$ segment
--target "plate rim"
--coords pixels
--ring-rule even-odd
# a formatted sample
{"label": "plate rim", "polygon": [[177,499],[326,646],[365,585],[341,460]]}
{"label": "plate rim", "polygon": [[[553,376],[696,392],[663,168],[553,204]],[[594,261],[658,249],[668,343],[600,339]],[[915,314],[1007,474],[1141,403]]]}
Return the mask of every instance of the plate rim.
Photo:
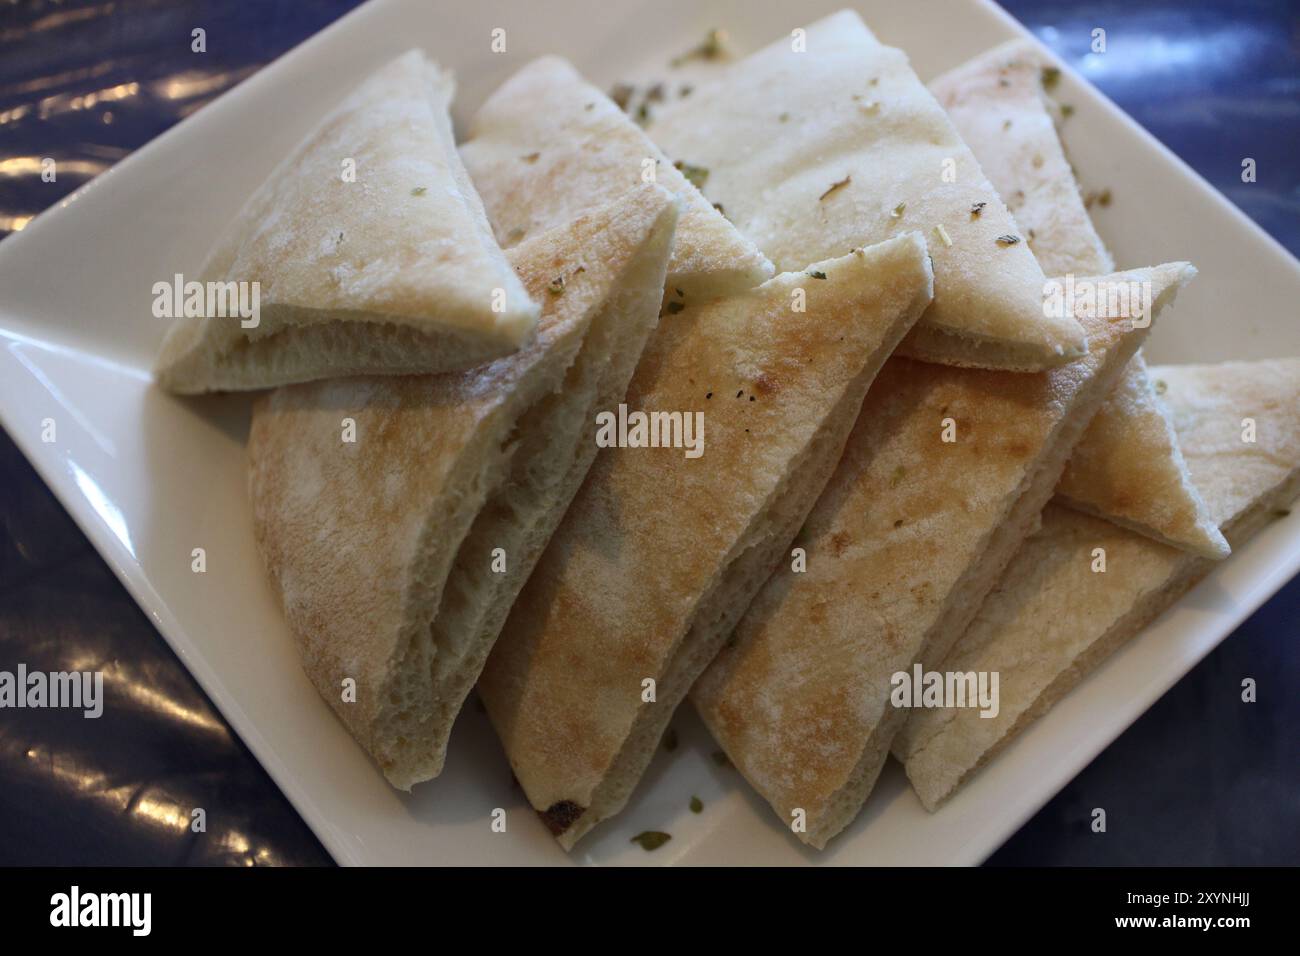
{"label": "plate rim", "polygon": [[[353,840],[348,840],[307,786],[299,780],[210,665],[140,563],[59,466],[62,457],[42,454],[29,430],[14,427],[13,410],[0,401],[0,423],[13,442],[207,696],[211,705],[220,713],[335,861],[343,865],[367,865]],[[1168,657],[1134,701],[1141,701],[1117,726],[1108,727],[1071,754],[1072,771],[1039,794],[1018,804],[1015,814],[989,821],[951,850],[951,865],[976,865],[984,860],[1021,827],[1184,676],[1300,572],[1300,547],[1286,560],[1274,562],[1207,625],[1207,634],[1188,656]],[[119,171],[145,161],[174,138],[189,135],[198,118],[236,109],[264,88],[279,82],[284,71],[338,34],[348,31],[397,0],[368,0],[277,57],[202,108],[191,114],[39,214],[0,248],[0,263],[7,257],[5,247],[24,242],[23,235],[39,235],[83,195],[115,181]],[[1230,217],[1270,248],[1282,265],[1300,274],[1300,260],[1078,71],[1061,59],[1023,24],[991,0],[967,0],[995,18],[1006,40],[1027,36],[1062,68],[1111,119],[1119,122]],[[47,350],[86,353],[2,328],[0,337]],[[1194,593],[1224,572],[1220,564],[1187,594]],[[1185,602],[1186,594],[1143,629],[1143,633]],[[140,370],[106,358],[104,362],[138,378]],[[541,864],[558,866],[579,862],[570,855]],[[1116,659],[1114,654],[1085,680],[1091,680]],[[862,860],[839,859],[825,863],[860,865]]]}

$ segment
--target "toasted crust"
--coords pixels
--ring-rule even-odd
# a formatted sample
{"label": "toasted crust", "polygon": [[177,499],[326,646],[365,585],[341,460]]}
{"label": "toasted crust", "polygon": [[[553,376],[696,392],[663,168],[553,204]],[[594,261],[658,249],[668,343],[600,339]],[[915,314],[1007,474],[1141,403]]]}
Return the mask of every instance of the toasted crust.
{"label": "toasted crust", "polygon": [[[920,662],[927,667],[943,658],[1023,539],[1033,531],[1073,445],[1147,332],[1126,321],[1083,318],[1092,348],[1086,357],[1060,369],[1033,375],[957,369],[902,360],[891,361],[873,387],[841,462],[798,539],[809,555],[806,572],[782,569],[765,585],[735,632],[734,642],[721,653],[692,692],[696,708],[731,760],[788,825],[796,808],[807,814],[801,840],[819,848],[851,821],[874,785],[893,736],[908,716],[890,703],[891,676]],[[1153,279],[1155,309],[1165,306],[1188,275],[1184,266],[1142,271]],[[942,441],[948,420],[956,429],[954,442]]]}
{"label": "toasted crust", "polygon": [[[349,374],[406,374],[467,368],[515,350],[533,333],[539,310],[525,292],[493,238],[481,204],[456,153],[448,111],[453,79],[416,50],[392,61],[368,78],[271,174],[222,234],[202,271],[202,280],[256,282],[260,285],[260,323],[246,330],[236,318],[177,319],[164,342],[155,370],[161,386],[179,392],[258,388]],[[344,159],[355,162],[355,181],[344,179]]]}
{"label": "toasted crust", "polygon": [[1114,261],[1093,226],[1057,132],[1041,80],[1043,69],[1054,64],[1035,42],[1019,38],[995,48],[930,82],[929,87],[1018,223],[1045,275],[1062,276],[1068,273],[1084,276],[1103,275],[1114,271]]}
{"label": "toasted crust", "polygon": [[[1070,317],[1045,318],[1042,307],[1044,276],[1025,243],[999,244],[998,237],[1023,235],[941,108],[912,71],[903,52],[881,45],[854,12],[841,11],[806,28],[807,52],[793,53],[789,36],[725,69],[719,78],[658,110],[649,134],[671,158],[709,170],[702,191],[781,269],[788,270],[917,228],[925,233],[936,276],[936,300],[904,344],[904,354],[932,361],[977,367],[1040,370],[1067,362],[1086,351],[1083,331]],[[942,174],[951,160],[952,182]]]}
{"label": "toasted crust", "polygon": [[[279,389],[256,404],[249,442],[250,489],[258,547],[276,585],[306,671],[322,694],[396,787],[403,789],[439,773],[450,727],[499,629],[502,613],[535,561],[594,456],[587,430],[595,406],[623,392],[637,357],[656,320],[677,204],[664,190],[648,186],[561,229],[538,235],[509,254],[526,288],[547,303],[536,338],[527,348],[475,370],[434,376],[339,379]],[[505,548],[507,575],[490,574],[494,548]],[[342,681],[355,680],[355,702],[344,702]],[[355,443],[340,440],[347,418],[355,423]],[[564,279],[560,294],[548,291],[558,276]]]}
{"label": "toasted crust", "polygon": [[549,55],[529,63],[504,83],[484,104],[471,123],[469,138],[460,152],[485,204],[499,240],[507,248],[540,230],[549,228],[644,182],[647,160],[653,161],[655,181],[681,197],[683,206],[667,280],[669,290],[681,289],[688,300],[701,302],[754,287],[772,276],[772,264],[717,211],[607,95],[586,82],[566,59]]}
{"label": "toasted crust", "polygon": [[[620,448],[603,451],[519,599],[479,683],[479,691],[527,797],[566,847],[624,804],[676,706],[788,544],[837,458],[871,377],[930,299],[932,278],[920,236],[911,235],[810,268],[826,278],[784,273],[748,293],[664,318],[635,375],[627,400],[630,409],[704,413],[707,445],[700,459],[687,460],[681,448]],[[656,680],[656,703],[642,703],[643,679]],[[791,308],[798,289],[806,295],[806,313]]]}
{"label": "toasted crust", "polygon": [[[918,711],[895,741],[895,749],[925,807],[935,810],[1024,729],[1212,568],[1212,562],[1069,509],[1050,507],[1044,514],[1042,530],[1025,544],[967,632],[941,666],[946,670],[1000,672],[999,714],[987,719],[971,708]],[[1212,516],[1234,547],[1241,544],[1300,493],[1300,359],[1151,369],[1153,377],[1167,385],[1164,397],[1171,410],[1193,479],[1203,491]],[[1242,419],[1256,419],[1257,443],[1242,442]],[[1106,573],[1093,572],[1097,547],[1105,550]]]}

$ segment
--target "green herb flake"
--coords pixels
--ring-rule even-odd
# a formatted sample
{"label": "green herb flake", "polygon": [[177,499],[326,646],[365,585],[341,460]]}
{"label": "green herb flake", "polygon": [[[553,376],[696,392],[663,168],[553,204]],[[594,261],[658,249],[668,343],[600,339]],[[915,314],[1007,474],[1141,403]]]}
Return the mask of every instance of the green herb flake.
{"label": "green herb flake", "polygon": [[982,201],[972,205],[970,209],[970,213],[972,217],[979,217],[983,209],[988,203]]}
{"label": "green herb flake", "polygon": [[709,175],[709,169],[679,160],[672,165],[697,189],[702,190]]}
{"label": "green herb flake", "polygon": [[1010,234],[1006,234],[996,238],[996,242],[1001,245],[1008,246],[1016,244],[1021,241],[1020,237]]}
{"label": "green herb flake", "polygon": [[1099,191],[1093,191],[1086,194],[1084,200],[1085,209],[1090,209],[1095,205],[1099,205],[1103,207],[1108,207],[1112,201],[1111,189],[1107,188]]}
{"label": "green herb flake", "polygon": [[788,122],[790,116],[789,112],[782,112],[778,118],[779,122],[784,123]]}
{"label": "green herb flake", "polygon": [[525,162],[531,164],[536,162],[540,156],[540,152],[533,152],[520,157]]}
{"label": "green herb flake", "polygon": [[423,186],[412,188],[411,193],[412,196],[421,196],[425,195],[427,191],[427,187]]}
{"label": "green herb flake", "polygon": [[702,812],[704,805],[701,799],[697,796],[693,795],[690,800],[689,806],[692,813],[698,814]]}
{"label": "green herb flake", "polygon": [[659,831],[645,831],[631,838],[630,842],[639,844],[644,851],[651,852],[658,849],[667,843],[671,838],[670,834]]}
{"label": "green herb flake", "polygon": [[851,180],[851,175],[846,175],[843,179],[832,183],[819,198],[819,202],[824,200],[838,190],[850,184]]}
{"label": "green herb flake", "polygon": [[702,43],[685,53],[675,57],[670,61],[670,65],[675,68],[696,59],[700,59],[709,61],[724,58],[727,54],[727,36],[725,31],[720,29],[710,29]]}
{"label": "green herb flake", "polygon": [[1274,511],[1274,517],[1279,518],[1284,518],[1290,516],[1292,510],[1288,509],[1278,509]]}
{"label": "green herb flake", "polygon": [[1075,111],[1075,107],[1070,104],[1061,104],[1060,109],[1062,117],[1067,118],[1071,117]]}
{"label": "green herb flake", "polygon": [[891,475],[889,484],[891,488],[899,487],[906,475],[906,468],[900,465],[896,467]]}
{"label": "green herb flake", "polygon": [[1167,383],[1163,380],[1156,380],[1154,383],[1154,390],[1157,395],[1163,395],[1167,390]]}
{"label": "green herb flake", "polygon": [[563,276],[556,276],[548,285],[548,290],[551,295],[557,296],[563,293],[565,286],[565,281]]}
{"label": "green herb flake", "polygon": [[812,278],[820,280],[825,280],[827,277],[824,272],[815,270],[808,273],[807,274]]}
{"label": "green herb flake", "polygon": [[893,209],[891,213],[891,218],[901,218],[906,208],[906,202],[899,202]]}
{"label": "green herb flake", "polygon": [[610,91],[608,95],[613,102],[622,110],[626,113],[636,89],[631,85],[624,83],[617,83]]}
{"label": "green herb flake", "polygon": [[1044,66],[1041,72],[1041,79],[1042,85],[1045,90],[1051,90],[1058,84],[1061,74],[1060,68],[1052,66]]}

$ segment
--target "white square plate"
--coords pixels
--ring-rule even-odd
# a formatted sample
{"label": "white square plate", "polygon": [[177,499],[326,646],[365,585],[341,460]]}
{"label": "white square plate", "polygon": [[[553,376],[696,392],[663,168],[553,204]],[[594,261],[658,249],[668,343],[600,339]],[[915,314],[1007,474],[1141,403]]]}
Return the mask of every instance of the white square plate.
{"label": "white square plate", "polygon": [[[940,813],[927,815],[892,765],[857,822],[822,855],[801,847],[734,772],[713,766],[709,737],[692,714],[677,717],[681,747],[657,758],[628,808],[565,856],[527,807],[486,720],[472,703],[460,717],[444,775],[407,796],[392,791],[305,679],[255,551],[245,493],[246,397],[181,401],[152,389],[148,371],[164,330],[150,310],[153,282],[198,271],[212,237],[274,165],[348,88],[385,59],[418,44],[458,74],[457,120],[462,123],[495,86],[536,54],[563,53],[602,88],[696,45],[709,27],[723,26],[745,52],[843,5],[841,0],[737,2],[685,0],[566,0],[562,2],[382,0],[360,8],[96,179],[0,245],[0,420],[222,712],[339,862],[376,864],[635,863],[745,864],[834,863],[975,863],[983,859],[1300,567],[1300,513],[1273,524],[1037,723]],[[1060,91],[1077,109],[1067,129],[1071,156],[1089,185],[1109,185],[1118,199],[1101,217],[1100,229],[1124,268],[1188,258],[1202,271],[1147,348],[1157,363],[1300,354],[1300,267],[1287,253],[1096,91],[1067,70]],[[856,4],[882,39],[907,50],[921,76],[928,78],[1022,30],[998,8],[975,1],[875,2]],[[628,839],[645,828],[669,831],[673,841],[649,857]],[[490,53],[490,30],[506,28],[507,53]],[[508,833],[491,833],[491,810],[507,809]],[[207,572],[191,573],[191,550],[206,548]],[[56,441],[41,441],[46,418],[55,421]],[[687,810],[692,794],[704,799],[703,814]]]}

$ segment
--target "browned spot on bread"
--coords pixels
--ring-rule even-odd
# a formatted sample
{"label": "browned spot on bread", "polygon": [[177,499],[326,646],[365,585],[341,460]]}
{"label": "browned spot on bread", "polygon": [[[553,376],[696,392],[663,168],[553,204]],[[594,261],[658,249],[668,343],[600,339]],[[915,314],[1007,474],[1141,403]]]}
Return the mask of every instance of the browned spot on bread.
{"label": "browned spot on bread", "polygon": [[826,619],[826,610],[829,603],[824,601],[813,604],[810,608],[808,614],[808,623],[811,625],[819,625],[824,623]]}
{"label": "browned spot on bread", "polygon": [[539,816],[553,835],[558,837],[566,831],[585,812],[585,808],[572,801],[564,800],[555,803],[544,811],[538,811]]}
{"label": "browned spot on bread", "polygon": [[841,556],[850,542],[850,538],[846,533],[841,531],[833,534],[830,539],[830,543],[836,556]]}
{"label": "browned spot on bread", "polygon": [[775,376],[765,372],[759,375],[755,382],[755,390],[762,395],[767,395],[776,392],[779,388],[779,381]]}

